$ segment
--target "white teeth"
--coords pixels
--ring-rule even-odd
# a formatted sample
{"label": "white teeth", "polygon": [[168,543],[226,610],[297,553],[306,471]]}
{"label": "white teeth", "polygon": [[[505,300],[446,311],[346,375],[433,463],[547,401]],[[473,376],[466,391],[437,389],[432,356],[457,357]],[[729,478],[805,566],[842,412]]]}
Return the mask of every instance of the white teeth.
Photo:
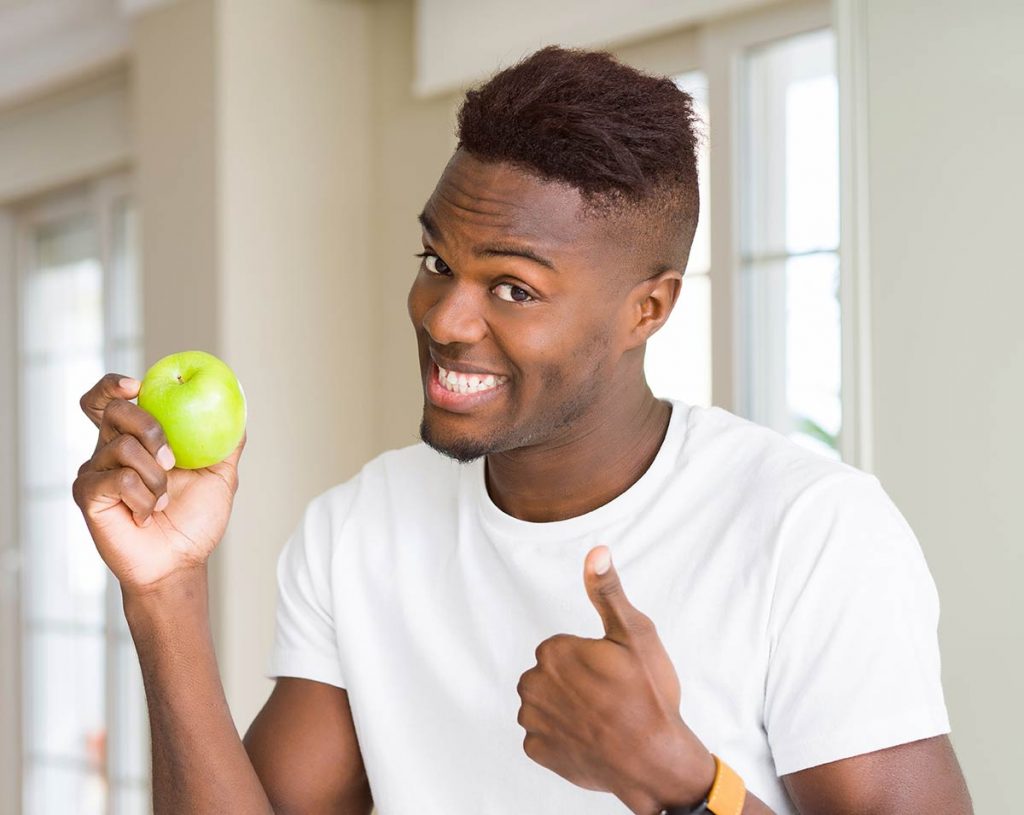
{"label": "white teeth", "polygon": [[438,382],[449,391],[464,394],[471,394],[485,391],[507,382],[507,377],[490,374],[467,374],[445,369],[438,365]]}

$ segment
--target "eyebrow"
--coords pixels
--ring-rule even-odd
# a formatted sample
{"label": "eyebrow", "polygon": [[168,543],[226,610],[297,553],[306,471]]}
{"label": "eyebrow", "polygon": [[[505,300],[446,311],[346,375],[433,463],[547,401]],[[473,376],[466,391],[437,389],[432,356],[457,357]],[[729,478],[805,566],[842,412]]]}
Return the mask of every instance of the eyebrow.
{"label": "eyebrow", "polygon": [[[498,257],[507,256],[524,258],[556,272],[558,272],[553,262],[537,253],[528,247],[513,243],[499,242],[476,248],[476,255],[488,257]],[[436,239],[442,237],[440,231],[435,223],[425,212],[421,212],[418,217],[419,222],[428,235]]]}

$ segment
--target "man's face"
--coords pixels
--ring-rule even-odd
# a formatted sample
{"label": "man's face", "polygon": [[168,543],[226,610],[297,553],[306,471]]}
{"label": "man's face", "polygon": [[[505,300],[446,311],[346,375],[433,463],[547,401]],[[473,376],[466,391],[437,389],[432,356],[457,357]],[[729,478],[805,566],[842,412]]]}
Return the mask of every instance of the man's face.
{"label": "man's face", "polygon": [[428,444],[460,461],[535,445],[557,444],[572,437],[615,386],[617,362],[623,354],[624,301],[630,287],[621,285],[635,259],[606,219],[581,217],[582,199],[574,188],[555,182],[545,182],[505,164],[485,163],[460,150],[448,165],[422,213],[424,258],[408,296],[408,310],[416,331],[425,398],[421,435]]}

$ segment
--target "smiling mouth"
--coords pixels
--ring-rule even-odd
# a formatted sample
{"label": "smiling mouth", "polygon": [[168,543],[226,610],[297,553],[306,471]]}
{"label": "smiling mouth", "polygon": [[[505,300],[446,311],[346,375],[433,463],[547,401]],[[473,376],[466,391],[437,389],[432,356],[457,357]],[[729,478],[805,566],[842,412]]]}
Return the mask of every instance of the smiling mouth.
{"label": "smiling mouth", "polygon": [[482,393],[493,389],[507,382],[509,377],[494,374],[466,373],[445,369],[437,365],[437,381],[442,387],[450,392],[464,395]]}

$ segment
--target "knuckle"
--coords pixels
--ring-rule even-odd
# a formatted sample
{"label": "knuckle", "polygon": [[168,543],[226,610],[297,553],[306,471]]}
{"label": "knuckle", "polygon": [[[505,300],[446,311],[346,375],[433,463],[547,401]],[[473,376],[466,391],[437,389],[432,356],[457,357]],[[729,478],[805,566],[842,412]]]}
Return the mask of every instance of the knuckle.
{"label": "knuckle", "polygon": [[647,616],[640,612],[638,612],[628,620],[627,626],[633,633],[650,634],[656,633],[656,627],[653,621]]}
{"label": "knuckle", "polygon": [[138,473],[133,469],[125,467],[119,471],[119,486],[122,491],[135,491],[143,484]]}
{"label": "knuckle", "polygon": [[134,452],[137,443],[133,436],[126,434],[121,434],[111,443],[114,451],[120,458],[126,458]]}
{"label": "knuckle", "polygon": [[597,593],[601,598],[612,599],[618,597],[622,592],[621,584],[617,581],[613,581],[605,584],[600,585],[597,589]]}
{"label": "knuckle", "polygon": [[76,504],[81,508],[83,505],[83,481],[80,476],[72,483],[72,497]]}
{"label": "knuckle", "polygon": [[166,443],[166,438],[162,426],[155,420],[150,417],[147,420],[140,434],[147,444],[147,448],[151,449],[155,452]]}
{"label": "knuckle", "polygon": [[123,400],[119,399],[111,399],[104,407],[102,413],[102,419],[103,425],[109,427],[112,422],[119,420],[124,408],[127,403]]}
{"label": "knuckle", "polygon": [[536,648],[535,655],[538,661],[543,657],[550,658],[564,652],[570,636],[566,634],[556,634],[541,642]]}

